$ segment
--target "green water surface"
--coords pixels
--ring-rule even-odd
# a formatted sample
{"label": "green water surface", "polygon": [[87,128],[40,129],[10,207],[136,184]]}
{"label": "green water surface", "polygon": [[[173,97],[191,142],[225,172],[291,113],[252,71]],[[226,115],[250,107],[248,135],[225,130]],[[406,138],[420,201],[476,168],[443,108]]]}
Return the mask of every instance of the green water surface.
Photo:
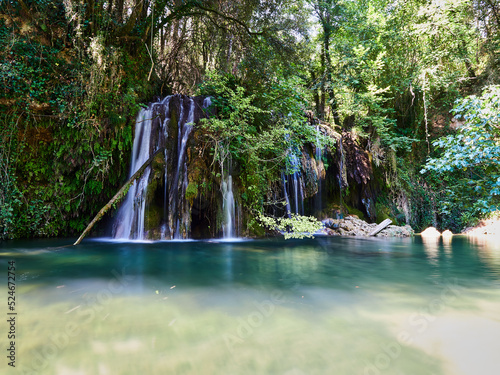
{"label": "green water surface", "polygon": [[[258,374],[302,375],[306,374],[475,375],[500,375],[500,239],[478,241],[456,235],[452,241],[412,239],[320,238],[299,241],[267,240],[232,242],[203,241],[139,243],[86,240],[82,245],[65,247],[71,240],[39,240],[0,242],[0,266],[4,289],[0,312],[3,322],[0,337],[2,374],[98,375],[133,374]],[[15,261],[16,286],[15,368],[8,366],[8,311],[7,267]]]}

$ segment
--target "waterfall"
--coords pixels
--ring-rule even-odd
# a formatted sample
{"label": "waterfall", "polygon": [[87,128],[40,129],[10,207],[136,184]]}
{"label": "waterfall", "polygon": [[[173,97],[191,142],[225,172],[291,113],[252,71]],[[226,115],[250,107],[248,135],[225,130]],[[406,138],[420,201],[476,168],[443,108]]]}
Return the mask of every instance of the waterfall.
{"label": "waterfall", "polygon": [[[169,202],[172,208],[169,219],[171,227],[174,227],[174,220],[175,222],[174,239],[186,238],[189,225],[189,205],[185,198],[185,192],[188,185],[187,166],[185,157],[188,138],[193,128],[194,114],[195,107],[193,98],[189,98],[189,110],[186,121],[181,125],[178,126],[178,149],[177,166],[169,199]],[[181,113],[178,119],[182,120],[184,113],[184,99],[181,99]]]}
{"label": "waterfall", "polygon": [[[288,154],[288,161],[290,165],[288,177],[283,176],[283,188],[286,202],[287,214],[289,215],[293,213],[298,214],[304,214],[304,197],[302,176],[300,170],[300,161],[291,148]],[[293,201],[293,207],[291,204]]]}
{"label": "waterfall", "polygon": [[371,200],[368,198],[362,198],[362,202],[365,207],[367,214],[367,215],[369,219],[373,219],[371,213],[372,208],[371,207]]}
{"label": "waterfall", "polygon": [[289,217],[291,213],[291,208],[290,201],[287,189],[287,182],[284,171],[283,173],[282,171],[282,177],[284,193],[286,204],[286,212]]}
{"label": "waterfall", "polygon": [[233,192],[232,187],[232,176],[228,175],[227,179],[222,182],[223,204],[223,238],[228,239],[234,238],[235,232],[235,204]]}
{"label": "waterfall", "polygon": [[[116,229],[115,234],[115,238],[123,238],[144,239],[144,220],[146,204],[145,199],[150,171],[150,167],[147,167],[143,175],[132,184],[122,205],[118,213],[117,221],[119,224]],[[129,174],[129,178],[150,158],[150,144],[151,128],[152,108],[141,109],[136,121],[135,132],[135,136],[133,145],[131,166]]]}
{"label": "waterfall", "polygon": [[[191,207],[185,196],[188,185],[188,168],[187,151],[189,138],[194,126],[196,109],[195,100],[198,107],[202,107],[201,99],[192,98],[180,95],[172,95],[149,105],[148,109],[142,109],[139,113],[136,120],[129,179],[150,157],[153,153],[161,147],[166,146],[163,155],[164,171],[156,169],[152,174],[152,166],[148,166],[142,176],[132,184],[118,212],[113,227],[113,236],[117,238],[141,240],[154,237],[164,239],[189,237],[191,220]],[[148,209],[150,204],[156,208],[148,223]],[[206,97],[203,101],[203,107],[210,105],[210,99]]]}
{"label": "waterfall", "polygon": [[[163,204],[163,223],[161,227],[161,239],[163,240],[167,238],[167,232],[168,218],[167,214],[168,204],[168,167],[167,169],[168,161],[168,155],[166,147],[164,153],[165,166],[164,171],[164,181]],[[168,126],[170,122],[169,111],[170,100],[172,96],[171,95],[166,97],[162,102],[165,106],[165,119],[163,123],[163,131],[164,139],[167,139],[168,135]]]}
{"label": "waterfall", "polygon": [[341,134],[339,142],[340,157],[339,164],[339,173],[338,177],[339,187],[339,197],[340,195],[339,201],[341,214],[343,208],[342,191],[344,187],[347,187],[347,178],[345,168],[345,157],[343,145],[343,138]]}
{"label": "waterfall", "polygon": [[315,153],[315,157],[317,166],[318,176],[318,191],[314,198],[315,210],[317,215],[321,215],[322,207],[322,179],[321,172],[324,168],[322,158],[322,146],[319,138],[321,134],[319,127],[317,124],[316,129],[316,136]]}

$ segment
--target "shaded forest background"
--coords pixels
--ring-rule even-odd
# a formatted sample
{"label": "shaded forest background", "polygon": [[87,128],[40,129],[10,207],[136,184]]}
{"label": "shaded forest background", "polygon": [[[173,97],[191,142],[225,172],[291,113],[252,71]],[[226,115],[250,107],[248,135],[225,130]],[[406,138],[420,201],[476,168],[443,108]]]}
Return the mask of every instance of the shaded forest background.
{"label": "shaded forest background", "polygon": [[[269,182],[280,178],[271,166],[278,157],[282,162],[290,144],[283,146],[283,139],[299,147],[314,138],[306,113],[324,128],[348,138],[368,155],[374,170],[371,179],[377,185],[376,218],[398,217],[418,230],[432,224],[457,231],[496,211],[500,184],[498,133],[499,34],[500,4],[497,0],[403,0],[190,1],[121,0],[101,1],[48,0],[3,0],[0,8],[0,239],[64,235],[81,232],[92,217],[113,195],[127,178],[136,112],[148,101],[173,93],[214,96],[219,109],[219,121],[206,126],[207,144],[224,146],[229,156],[239,161],[247,176],[241,182],[247,206],[256,212],[262,211]],[[250,140],[256,144],[252,149],[240,147]],[[350,194],[348,185],[342,194]]]}

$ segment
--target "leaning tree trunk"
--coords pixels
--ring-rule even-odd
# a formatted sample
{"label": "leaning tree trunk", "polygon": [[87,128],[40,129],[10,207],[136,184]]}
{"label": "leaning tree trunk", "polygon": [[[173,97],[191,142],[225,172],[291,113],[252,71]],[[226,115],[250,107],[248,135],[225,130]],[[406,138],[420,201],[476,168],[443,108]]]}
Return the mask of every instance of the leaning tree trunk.
{"label": "leaning tree trunk", "polygon": [[132,176],[121,188],[113,197],[98,213],[86,228],[81,235],[73,245],[78,245],[89,232],[92,228],[112,206],[116,203],[118,203],[121,198],[123,198],[134,181],[140,177],[141,177],[145,169],[150,165],[153,160],[165,147],[160,147]]}

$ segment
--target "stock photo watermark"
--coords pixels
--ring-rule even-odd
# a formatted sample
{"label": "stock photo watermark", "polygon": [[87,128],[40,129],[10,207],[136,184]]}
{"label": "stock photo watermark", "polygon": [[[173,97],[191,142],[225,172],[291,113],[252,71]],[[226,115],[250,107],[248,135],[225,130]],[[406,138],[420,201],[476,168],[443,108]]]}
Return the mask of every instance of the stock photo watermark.
{"label": "stock photo watermark", "polygon": [[[243,344],[249,338],[264,324],[265,320],[270,318],[276,311],[277,307],[284,304],[287,300],[284,291],[279,289],[274,289],[269,294],[269,298],[258,301],[252,303],[255,308],[246,315],[237,319],[237,328],[231,333],[225,333],[222,337],[227,348],[233,356],[237,346]],[[319,262],[316,261],[312,264],[308,264],[307,267],[297,267],[291,271],[286,272],[281,274],[280,280],[287,291],[295,292],[299,290],[300,286],[309,278],[311,273],[315,272],[319,266]]]}
{"label": "stock photo watermark", "polygon": [[460,286],[457,279],[453,279],[446,282],[439,295],[431,300],[418,311],[408,316],[407,323],[410,328],[399,331],[395,339],[381,345],[381,350],[373,359],[370,363],[365,366],[363,375],[382,375],[401,355],[404,349],[412,345],[417,337],[427,331],[431,325],[435,323],[438,319],[438,314],[442,312],[448,307],[452,305],[463,292],[464,287]]}
{"label": "stock photo watermark", "polygon": [[12,367],[16,367],[16,319],[17,315],[16,306],[16,264],[15,260],[8,261],[7,288],[8,289],[7,296],[7,304],[8,308],[7,317],[8,330],[7,335],[7,340],[8,345],[7,352],[8,366]]}
{"label": "stock photo watermark", "polygon": [[244,318],[238,318],[238,325],[234,333],[224,334],[223,339],[228,350],[233,353],[236,345],[244,342],[249,337],[254,334],[255,330],[262,326],[266,318],[269,318],[275,311],[277,306],[282,304],[285,302],[284,293],[279,290],[275,290],[270,293],[270,298],[258,302],[254,301],[255,310],[251,312]]}
{"label": "stock photo watermark", "polygon": [[65,312],[67,314],[73,317],[73,320],[68,322],[61,328],[60,332],[51,335],[41,349],[34,350],[28,358],[32,361],[23,368],[23,375],[37,375],[48,367],[50,363],[54,359],[67,348],[71,341],[80,335],[85,326],[90,325],[112,300],[117,295],[123,292],[128,285],[135,279],[136,276],[126,275],[124,267],[120,272],[112,269],[111,273],[114,277],[108,281],[106,286],[98,291],[95,297],[89,298],[84,306],[79,305]]}

